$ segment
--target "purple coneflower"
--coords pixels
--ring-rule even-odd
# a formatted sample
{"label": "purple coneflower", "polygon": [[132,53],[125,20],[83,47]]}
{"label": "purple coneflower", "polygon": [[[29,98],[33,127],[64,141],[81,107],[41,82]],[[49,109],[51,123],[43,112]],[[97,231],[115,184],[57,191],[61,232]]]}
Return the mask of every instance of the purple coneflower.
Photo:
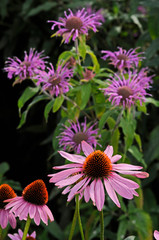
{"label": "purple coneflower", "polygon": [[82,140],[82,149],[86,157],[80,155],[70,154],[63,151],[59,151],[60,155],[73,163],[60,166],[53,167],[53,169],[63,170],[58,173],[47,175],[51,177],[50,182],[53,183],[60,188],[66,187],[62,193],[64,194],[69,193],[67,201],[71,201],[76,194],[80,194],[80,198],[84,196],[85,201],[87,202],[91,199],[94,205],[96,205],[98,210],[101,211],[103,207],[105,200],[105,190],[114,203],[120,208],[120,204],[116,194],[116,192],[123,197],[127,199],[132,199],[134,195],[138,197],[138,193],[134,190],[140,187],[135,181],[133,181],[120,176],[118,173],[135,176],[139,178],[144,178],[148,177],[148,173],[139,171],[143,168],[140,166],[136,166],[129,164],[120,163],[118,164],[114,164],[122,157],[119,155],[113,155],[113,146],[108,146],[104,152],[100,150],[94,150],[91,145]]}
{"label": "purple coneflower", "polygon": [[[122,73],[120,78],[119,74],[118,76],[116,73],[114,77],[110,77],[110,82],[108,87],[104,89],[104,94],[109,96],[109,101],[116,106],[123,105],[124,109],[126,107],[130,108],[133,104],[134,105],[137,100],[139,100],[141,106],[142,104],[142,102],[145,101],[145,96],[148,95],[148,94],[145,89],[146,88],[147,88],[145,84],[145,87],[142,81],[145,79],[141,79],[141,75],[133,74],[133,73],[129,71],[128,73],[128,77],[126,80],[126,78]],[[141,80],[142,84],[140,82]]]}
{"label": "purple coneflower", "polygon": [[12,228],[16,228],[16,220],[14,214],[9,212],[9,210],[6,210],[5,207],[6,203],[3,202],[6,200],[12,198],[12,199],[16,197],[16,195],[13,189],[7,184],[4,184],[0,185],[0,225],[4,230],[7,226],[8,222],[9,222]]}
{"label": "purple coneflower", "polygon": [[138,53],[136,53],[136,49],[139,49],[137,48],[128,50],[128,51],[125,50],[120,47],[118,47],[119,50],[114,52],[102,50],[101,52],[105,54],[102,58],[102,59],[107,60],[105,59],[110,58],[110,64],[114,65],[114,67],[116,67],[121,71],[122,71],[126,68],[130,69],[138,66],[139,60],[141,60],[145,58],[141,56],[138,55],[144,54],[142,52]]}
{"label": "purple coneflower", "polygon": [[69,86],[70,86],[69,82],[68,82],[73,75],[73,70],[70,68],[68,68],[67,64],[65,65],[64,66],[59,64],[56,70],[56,72],[52,64],[50,64],[50,69],[48,66],[48,72],[44,71],[40,71],[38,75],[37,74],[36,79],[38,79],[37,85],[41,83],[42,85],[42,89],[48,92],[49,92],[49,94],[53,96],[54,94],[57,98],[57,96],[67,92],[69,91]]}
{"label": "purple coneflower", "polygon": [[42,57],[43,51],[39,53],[33,49],[31,48],[28,55],[26,51],[24,53],[24,59],[23,61],[21,60],[17,57],[12,58],[8,58],[8,61],[5,62],[6,66],[4,69],[7,73],[8,71],[8,78],[10,79],[13,77],[17,77],[17,79],[14,83],[14,84],[19,83],[28,78],[32,78],[37,74],[39,70],[44,70],[46,62],[43,60],[49,57],[46,57],[48,56]]}
{"label": "purple coneflower", "polygon": [[[8,237],[13,240],[22,240],[23,234],[22,230],[20,229],[19,228],[18,233],[16,233],[12,235],[13,234],[8,234]],[[34,231],[31,235],[27,234],[26,240],[36,240],[36,232]]]}
{"label": "purple coneflower", "polygon": [[67,16],[66,10],[64,13],[65,17],[64,18],[60,17],[59,19],[59,23],[58,21],[50,20],[47,22],[52,22],[53,24],[51,29],[54,30],[55,26],[57,26],[59,30],[54,34],[57,36],[62,36],[65,43],[69,43],[71,39],[71,37],[73,41],[81,35],[88,35],[88,30],[90,29],[94,31],[95,33],[97,30],[96,26],[97,27],[101,25],[101,22],[96,18],[95,14],[90,14],[90,16],[84,7],[82,10],[79,10],[75,13],[72,12],[71,9],[67,9],[69,10],[69,14]]}
{"label": "purple coneflower", "polygon": [[79,154],[81,151],[81,143],[83,140],[90,144],[92,147],[96,147],[97,143],[99,145],[97,142],[97,138],[100,138],[100,136],[98,133],[98,129],[93,129],[94,127],[97,123],[95,123],[92,125],[88,127],[86,123],[86,119],[85,117],[85,121],[80,124],[78,120],[77,121],[76,123],[72,121],[68,121],[70,124],[70,126],[68,127],[64,125],[63,124],[64,128],[60,135],[57,137],[61,140],[59,140],[59,145],[61,148],[62,146],[64,150],[73,151]]}
{"label": "purple coneflower", "polygon": [[53,215],[52,214],[50,210],[47,206],[46,204],[48,201],[48,193],[45,184],[42,180],[39,179],[26,186],[22,193],[22,197],[14,197],[16,198],[6,200],[6,202],[10,202],[4,207],[11,210],[9,211],[14,213],[16,217],[19,217],[19,220],[27,220],[28,215],[31,219],[34,219],[35,224],[38,225],[40,224],[40,220],[42,220],[47,226],[48,222],[48,218],[50,221],[54,221]]}

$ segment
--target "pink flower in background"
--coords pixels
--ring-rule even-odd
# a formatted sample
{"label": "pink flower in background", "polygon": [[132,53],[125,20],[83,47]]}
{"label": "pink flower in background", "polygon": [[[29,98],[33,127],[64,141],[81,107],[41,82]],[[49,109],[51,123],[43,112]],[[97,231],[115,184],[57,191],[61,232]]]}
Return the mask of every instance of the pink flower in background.
{"label": "pink flower in background", "polygon": [[[8,237],[13,240],[22,240],[23,234],[22,230],[20,229],[19,228],[18,233],[16,233],[12,235],[13,234],[8,234]],[[34,231],[31,235],[27,234],[26,240],[36,240],[36,232]]]}
{"label": "pink flower in background", "polygon": [[140,75],[134,74],[133,73],[129,71],[128,74],[128,76],[124,76],[122,73],[121,78],[119,75],[115,74],[112,78],[112,75],[109,80],[110,81],[108,87],[104,89],[104,94],[109,96],[109,100],[113,105],[126,107],[130,108],[133,104],[134,105],[137,100],[139,100],[141,106],[142,104],[142,102],[145,101],[145,96],[148,95],[150,95],[146,92],[145,88],[149,88],[147,86],[148,82],[145,82],[145,86],[144,83],[144,79],[141,78],[141,73]]}
{"label": "pink flower in background", "polygon": [[63,125],[64,128],[60,135],[57,137],[61,140],[59,140],[59,145],[61,148],[62,146],[64,150],[73,151],[79,154],[81,151],[81,143],[83,140],[90,144],[92,147],[96,147],[97,143],[99,145],[97,142],[97,139],[101,137],[100,136],[98,133],[98,129],[92,129],[98,124],[96,123],[92,124],[94,125],[89,126],[88,127],[86,123],[86,119],[85,117],[85,121],[81,123],[79,123],[78,119],[76,123],[72,121],[67,121],[71,124],[70,125],[68,128],[66,125]]}
{"label": "pink flower in background", "polygon": [[159,240],[159,231],[155,230],[154,232],[154,236],[156,240]]}
{"label": "pink flower in background", "polygon": [[147,13],[147,11],[145,7],[141,5],[140,4],[137,8],[137,10],[143,14],[144,15],[148,14]]}
{"label": "pink flower in background", "polygon": [[24,60],[20,60],[18,57],[8,58],[9,59],[5,62],[6,66],[4,69],[7,73],[8,71],[8,78],[10,79],[14,77],[17,77],[16,82],[15,80],[14,84],[19,83],[28,78],[32,78],[37,74],[39,70],[44,70],[46,62],[43,60],[49,57],[43,57],[42,55],[44,51],[43,51],[39,53],[33,49],[31,48],[28,55],[26,51],[24,53]]}
{"label": "pink flower in background", "polygon": [[26,186],[22,193],[22,197],[14,197],[16,198],[6,200],[5,202],[9,202],[5,207],[5,209],[9,209],[11,210],[9,211],[14,213],[16,217],[19,217],[19,220],[27,220],[28,214],[32,220],[33,218],[35,223],[37,225],[41,224],[40,223],[40,219],[41,220],[47,225],[48,225],[48,218],[50,221],[54,221],[54,220],[53,216],[50,210],[47,206],[46,204],[48,201],[48,193],[45,184],[42,180],[39,179]]}
{"label": "pink flower in background", "polygon": [[59,21],[50,20],[47,22],[52,22],[53,24],[51,29],[52,29],[53,31],[56,26],[58,27],[58,31],[53,35],[60,36],[62,36],[65,43],[69,43],[72,38],[73,41],[81,35],[88,35],[88,30],[92,29],[95,33],[97,31],[97,27],[101,25],[101,23],[99,19],[97,19],[95,14],[88,14],[84,7],[82,10],[79,10],[75,12],[77,13],[73,13],[71,9],[67,9],[69,10],[69,14],[67,14],[65,10],[64,14],[65,16],[64,18],[60,17],[59,20]]}
{"label": "pink flower in background", "polygon": [[12,198],[12,199],[16,197],[16,195],[13,189],[7,184],[3,184],[1,185],[0,186],[0,227],[1,225],[2,229],[5,229],[6,228],[8,223],[10,224],[12,228],[16,228],[16,220],[14,214],[9,212],[9,210],[6,210],[5,207],[6,203],[3,202],[6,200]]}
{"label": "pink flower in background", "polygon": [[38,75],[37,74],[36,79],[38,79],[37,85],[42,84],[42,89],[48,92],[49,92],[49,94],[53,96],[54,94],[57,98],[57,96],[67,92],[69,91],[69,85],[70,87],[69,81],[70,79],[73,75],[73,71],[72,69],[67,67],[67,64],[65,65],[64,66],[59,64],[56,70],[54,68],[52,64],[50,64],[50,69],[48,66],[48,72],[44,71],[40,71]]}
{"label": "pink flower in background", "polygon": [[119,175],[118,173],[135,176],[139,178],[145,178],[149,176],[149,174],[145,172],[139,171],[143,168],[140,166],[136,166],[129,164],[120,163],[118,164],[114,164],[122,157],[119,155],[113,155],[113,146],[108,146],[104,151],[98,150],[94,150],[91,145],[82,140],[82,149],[85,156],[78,155],[74,154],[70,154],[63,151],[59,151],[60,155],[72,163],[60,166],[53,167],[53,169],[62,170],[58,173],[47,175],[51,177],[50,182],[53,183],[60,188],[66,187],[63,192],[63,194],[69,193],[67,201],[71,201],[76,194],[80,194],[80,198],[84,196],[84,200],[87,202],[91,199],[96,206],[99,211],[101,211],[104,205],[105,199],[105,190],[114,203],[120,208],[120,204],[116,192],[123,197],[127,199],[132,199],[134,195],[138,197],[138,193],[134,190],[140,187],[136,182],[125,178]]}
{"label": "pink flower in background", "polygon": [[139,48],[131,49],[127,51],[126,50],[121,48],[122,47],[118,47],[119,50],[114,52],[110,51],[108,51],[102,50],[101,52],[105,54],[102,58],[102,59],[107,60],[105,59],[110,58],[110,64],[115,65],[113,66],[117,68],[121,71],[122,71],[126,68],[130,69],[138,66],[139,60],[145,59],[143,58],[145,57],[139,55],[143,54],[142,52],[138,53],[135,51]]}
{"label": "pink flower in background", "polygon": [[105,22],[105,20],[104,16],[102,12],[105,10],[102,9],[96,10],[93,8],[91,7],[93,6],[87,6],[86,10],[88,14],[89,15],[93,14],[96,16],[94,16],[98,21]]}
{"label": "pink flower in background", "polygon": [[152,79],[155,75],[155,74],[148,76],[148,74],[150,70],[149,71],[148,67],[144,67],[146,68],[142,68],[139,72],[135,71],[134,70],[134,74],[138,74],[139,81],[140,85],[147,89],[148,89],[152,86],[149,85],[153,83],[153,79]]}

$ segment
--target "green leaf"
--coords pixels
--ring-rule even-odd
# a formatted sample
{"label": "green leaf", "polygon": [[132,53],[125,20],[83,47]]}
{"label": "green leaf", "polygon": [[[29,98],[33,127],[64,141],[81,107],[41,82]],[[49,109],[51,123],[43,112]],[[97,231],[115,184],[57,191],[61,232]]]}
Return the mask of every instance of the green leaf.
{"label": "green leaf", "polygon": [[65,51],[63,52],[59,55],[57,64],[58,66],[61,61],[63,62],[63,60],[65,64],[70,58],[71,56],[72,58],[73,54],[71,51]]}
{"label": "green leaf", "polygon": [[141,152],[142,152],[142,144],[141,139],[139,134],[135,133],[134,136],[137,143]]}
{"label": "green leaf", "polygon": [[86,44],[86,39],[85,35],[84,35],[80,37],[80,40],[78,48],[80,56],[83,58],[83,62],[85,60],[86,54],[86,49],[87,51]]}
{"label": "green leaf", "polygon": [[129,147],[128,151],[133,155],[138,162],[142,163],[145,168],[146,168],[146,164],[143,158],[143,154],[140,152],[136,146],[132,145],[133,146]]}
{"label": "green leaf", "polygon": [[53,107],[53,113],[57,112],[63,103],[64,99],[64,96],[62,95],[58,97],[57,97],[54,102]]}
{"label": "green leaf", "polygon": [[126,219],[124,219],[120,221],[119,224],[119,225],[117,233],[117,240],[121,240],[124,239],[128,226],[128,220]]}
{"label": "green leaf", "polygon": [[154,99],[155,98],[146,98],[146,102],[147,104],[150,103],[156,106],[157,107],[159,107],[159,101]]}
{"label": "green leaf", "polygon": [[81,87],[81,102],[80,109],[83,110],[86,106],[90,98],[91,92],[91,84],[89,83],[84,83],[86,84],[82,84]]}
{"label": "green leaf", "polygon": [[111,110],[109,110],[103,114],[100,120],[99,121],[99,129],[101,130],[104,126],[109,116],[111,116],[111,115],[113,112],[113,110],[109,109]]}
{"label": "green leaf", "polygon": [[91,52],[91,50],[87,48],[87,54],[89,54],[92,60],[94,66],[93,67],[93,71],[97,73],[99,72],[100,68],[100,66],[98,62],[97,58],[93,52],[92,50]]}
{"label": "green leaf", "polygon": [[0,176],[3,176],[10,168],[9,164],[7,162],[3,162],[1,163],[0,164]]}
{"label": "green leaf", "polygon": [[42,3],[44,4],[39,5],[36,7],[31,9],[29,13],[28,12],[27,17],[30,17],[38,14],[43,11],[49,11],[49,10],[57,5],[57,2],[51,2],[47,1],[47,2]]}
{"label": "green leaf", "polygon": [[[57,223],[56,221],[52,221],[54,222],[49,222],[47,226],[47,228],[45,228],[51,235],[52,236],[59,240],[61,240],[66,239],[62,229],[60,227]],[[43,223],[42,225],[45,227],[45,226]]]}
{"label": "green leaf", "polygon": [[124,239],[125,240],[135,240],[135,236],[130,236]]}
{"label": "green leaf", "polygon": [[152,232],[152,223],[150,215],[146,212],[144,212],[144,211],[140,209],[136,209],[136,211],[135,211],[129,215],[131,221],[133,225],[138,233],[139,237],[140,240],[151,240],[153,239]]}
{"label": "green leaf", "polygon": [[54,99],[53,99],[47,103],[44,110],[44,116],[47,123],[48,117],[50,112],[53,107],[54,101]]}
{"label": "green leaf", "polygon": [[22,113],[19,125],[18,125],[17,129],[21,128],[25,123],[26,121],[27,115],[31,107],[40,101],[44,100],[48,100],[48,96],[44,95],[39,95],[41,96],[36,96],[33,100],[28,106],[26,110]]}
{"label": "green leaf", "polygon": [[39,87],[27,87],[24,91],[20,98],[19,97],[18,104],[19,112],[21,115],[21,110],[25,103],[30,99],[39,91]]}

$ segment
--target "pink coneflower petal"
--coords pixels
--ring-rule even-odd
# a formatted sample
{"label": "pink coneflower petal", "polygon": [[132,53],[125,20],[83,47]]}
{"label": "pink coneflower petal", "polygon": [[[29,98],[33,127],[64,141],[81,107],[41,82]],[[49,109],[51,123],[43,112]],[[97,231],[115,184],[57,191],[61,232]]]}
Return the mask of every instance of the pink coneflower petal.
{"label": "pink coneflower petal", "polygon": [[86,159],[82,156],[74,154],[70,154],[66,152],[62,151],[59,151],[60,155],[67,159],[67,160],[77,163],[81,163],[81,165],[84,161]]}
{"label": "pink coneflower petal", "polygon": [[68,164],[66,165],[56,166],[52,168],[56,170],[64,169],[78,167],[76,168],[81,167],[81,164]]}
{"label": "pink coneflower petal", "polygon": [[98,179],[95,185],[95,189],[94,193],[95,191],[94,197],[95,195],[95,203],[97,207],[98,211],[101,211],[103,207],[105,200],[105,194],[103,184],[101,180],[99,179]]}
{"label": "pink coneflower petal", "polygon": [[111,158],[111,162],[114,163],[121,159],[122,156],[120,155],[116,155],[112,157]]}
{"label": "pink coneflower petal", "polygon": [[112,175],[113,179],[119,183],[121,183],[125,185],[127,187],[131,189],[135,189],[139,188],[139,185],[135,182],[129,179],[123,177],[114,172],[112,172],[111,177]]}
{"label": "pink coneflower petal", "polygon": [[113,147],[108,145],[104,152],[109,158],[111,158],[113,154]]}
{"label": "pink coneflower petal", "polygon": [[69,195],[68,196],[68,201],[70,201],[81,187],[84,185],[87,180],[87,178],[84,179],[79,182],[73,187],[72,188],[70,191]]}
{"label": "pink coneflower petal", "polygon": [[83,141],[82,141],[81,145],[82,143],[82,149],[85,155],[86,156],[87,156],[93,152],[94,150],[93,149],[87,142]]}
{"label": "pink coneflower petal", "polygon": [[80,174],[73,176],[66,179],[62,180],[55,184],[57,186],[64,187],[68,185],[72,184],[78,181],[83,175],[84,174]]}
{"label": "pink coneflower petal", "polygon": [[159,240],[159,231],[155,230],[154,232],[154,236],[156,240]]}
{"label": "pink coneflower petal", "polygon": [[120,170],[124,171],[127,170],[139,170],[143,168],[144,167],[132,165],[130,164],[120,163],[118,164],[113,164],[113,170],[117,171]]}
{"label": "pink coneflower petal", "polygon": [[119,207],[120,207],[120,204],[116,194],[114,190],[109,181],[104,179],[104,184],[107,192],[109,196],[115,204]]}
{"label": "pink coneflower petal", "polygon": [[90,185],[89,194],[90,192],[90,197],[94,205],[95,203],[95,188],[96,180],[93,180],[91,184]]}
{"label": "pink coneflower petal", "polygon": [[74,168],[66,170],[65,170],[56,174],[50,174],[49,176],[53,177],[50,179],[50,182],[54,182],[52,183],[58,182],[66,178],[70,175],[74,173],[78,172],[82,169],[80,168]]}
{"label": "pink coneflower petal", "polygon": [[86,204],[90,199],[90,186],[87,186],[84,191],[84,197]]}

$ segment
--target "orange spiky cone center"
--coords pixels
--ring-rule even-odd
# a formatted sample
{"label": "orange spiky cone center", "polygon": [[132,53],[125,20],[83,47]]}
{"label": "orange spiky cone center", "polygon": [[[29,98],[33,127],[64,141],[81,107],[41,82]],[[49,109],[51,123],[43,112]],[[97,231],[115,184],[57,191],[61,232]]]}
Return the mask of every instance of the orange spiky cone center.
{"label": "orange spiky cone center", "polygon": [[0,186],[0,209],[3,209],[6,204],[7,203],[2,202],[5,200],[10,199],[16,197],[16,195],[13,189],[7,184],[3,184],[1,185]]}

